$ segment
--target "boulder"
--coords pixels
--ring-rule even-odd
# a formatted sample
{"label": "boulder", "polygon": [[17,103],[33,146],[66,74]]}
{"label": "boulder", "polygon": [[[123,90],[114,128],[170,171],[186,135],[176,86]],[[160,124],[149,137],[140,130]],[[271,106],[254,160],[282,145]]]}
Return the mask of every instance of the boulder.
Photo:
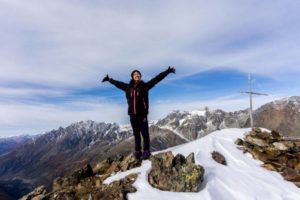
{"label": "boulder", "polygon": [[204,169],[201,165],[195,165],[194,160],[194,155],[190,154],[186,159],[183,155],[179,154],[174,157],[172,152],[168,151],[170,152],[161,153],[151,157],[150,159],[152,162],[152,168],[148,176],[148,180],[151,185],[156,188],[166,191],[187,192],[197,192],[200,190],[201,182],[203,181]]}
{"label": "boulder", "polygon": [[287,169],[283,170],[282,175],[284,178],[285,179],[289,181],[298,182],[300,182],[300,174],[295,170],[291,168],[285,168]]}
{"label": "boulder", "polygon": [[235,142],[235,144],[241,146],[239,145],[243,145],[243,140],[239,138],[237,138]]}
{"label": "boulder", "polygon": [[289,149],[284,143],[280,142],[275,142],[271,144],[277,149],[281,151],[285,151]]}
{"label": "boulder", "polygon": [[272,137],[276,139],[279,139],[283,137],[282,134],[279,133],[279,132],[272,130],[271,133]]}
{"label": "boulder", "polygon": [[91,166],[89,165],[91,164],[87,164],[86,166],[80,169],[75,171],[71,176],[73,178],[79,181],[88,177],[93,176],[93,171]]}
{"label": "boulder", "polygon": [[262,147],[266,147],[270,145],[266,142],[266,141],[262,139],[251,135],[247,135],[245,139],[245,141],[246,141],[254,145],[255,145]]}
{"label": "boulder", "polygon": [[120,164],[121,168],[121,171],[125,171],[133,168],[141,166],[141,160],[137,159],[133,154],[131,154],[125,158],[124,159]]}
{"label": "boulder", "polygon": [[112,161],[108,158],[104,160],[97,164],[96,165],[94,169],[93,170],[95,174],[105,174],[108,169],[110,166]]}
{"label": "boulder", "polygon": [[98,163],[94,169],[95,173],[99,175],[104,174],[110,174],[115,173],[119,171],[124,171],[137,167],[141,166],[141,160],[137,159],[136,158],[133,154],[131,154],[125,157],[120,156],[115,158],[116,159],[111,159],[109,158],[99,163]]}
{"label": "boulder", "polygon": [[227,163],[225,157],[220,153],[216,151],[213,151],[211,154],[213,159],[218,163],[222,164],[223,165],[227,165]]}

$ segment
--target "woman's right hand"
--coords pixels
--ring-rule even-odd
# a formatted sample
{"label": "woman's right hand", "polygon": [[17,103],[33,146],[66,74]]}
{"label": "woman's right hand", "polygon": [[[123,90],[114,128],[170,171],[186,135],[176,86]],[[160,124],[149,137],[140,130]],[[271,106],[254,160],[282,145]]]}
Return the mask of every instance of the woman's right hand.
{"label": "woman's right hand", "polygon": [[108,73],[102,80],[102,82],[109,81],[110,77],[109,79]]}

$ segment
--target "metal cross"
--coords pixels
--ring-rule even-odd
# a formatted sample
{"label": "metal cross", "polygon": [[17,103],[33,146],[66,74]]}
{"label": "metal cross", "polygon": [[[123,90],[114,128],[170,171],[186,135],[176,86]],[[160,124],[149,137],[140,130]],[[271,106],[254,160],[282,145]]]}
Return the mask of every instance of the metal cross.
{"label": "metal cross", "polygon": [[268,94],[261,93],[255,92],[252,91],[252,81],[251,76],[252,75],[248,74],[248,81],[249,91],[243,92],[240,93],[245,93],[249,94],[250,105],[249,109],[250,121],[251,129],[253,126],[253,120],[252,111],[253,113],[252,108],[252,95],[262,95],[267,96]]}

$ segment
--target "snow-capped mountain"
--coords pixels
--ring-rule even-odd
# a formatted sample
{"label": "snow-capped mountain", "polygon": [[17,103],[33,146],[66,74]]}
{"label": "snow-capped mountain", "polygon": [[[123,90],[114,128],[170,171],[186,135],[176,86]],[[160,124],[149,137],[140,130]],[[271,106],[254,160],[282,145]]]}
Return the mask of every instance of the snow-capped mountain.
{"label": "snow-capped mountain", "polygon": [[123,149],[124,152],[120,151],[111,152],[110,149],[131,136],[131,132],[121,128],[116,124],[106,123],[98,123],[91,121],[82,122],[75,123],[65,128],[60,127],[59,129],[53,130],[23,144],[19,147],[8,153],[0,156],[0,189],[5,187],[4,191],[10,190],[9,193],[14,194],[17,199],[20,196],[37,185],[44,184],[50,187],[50,184],[53,179],[59,176],[66,175],[77,167],[82,165],[83,163],[97,161],[107,157],[126,152],[128,153],[129,147],[127,149]]}
{"label": "snow-capped mountain", "polygon": [[189,112],[185,111],[184,112],[176,111],[169,114],[166,118],[162,119],[154,124],[159,127],[164,129],[168,129],[172,131],[179,136],[187,141],[191,141],[204,136],[213,131],[222,129],[227,128],[233,128],[246,127],[249,119],[249,115],[247,110],[240,111],[236,112],[230,112],[228,113],[218,109],[210,111],[209,109],[199,110]]}

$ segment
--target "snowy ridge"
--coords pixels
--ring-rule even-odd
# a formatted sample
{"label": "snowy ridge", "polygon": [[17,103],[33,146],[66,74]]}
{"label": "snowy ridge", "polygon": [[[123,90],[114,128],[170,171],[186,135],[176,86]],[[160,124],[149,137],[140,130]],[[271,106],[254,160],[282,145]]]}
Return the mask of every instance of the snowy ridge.
{"label": "snowy ridge", "polygon": [[[271,107],[275,109],[276,110],[283,110],[288,106],[294,108],[299,108],[300,106],[300,97],[298,96],[294,96],[292,97],[288,97],[278,100],[273,101],[262,106],[258,108],[255,112],[255,113],[259,113],[262,112],[269,107]],[[299,109],[296,109],[297,112],[300,113]]]}
{"label": "snowy ridge", "polygon": [[[131,172],[138,173],[138,177],[133,186],[137,188],[137,192],[128,194],[128,200],[150,200],[154,199],[175,200],[184,200],[182,199],[194,200],[264,200],[268,199],[273,200],[295,200],[300,199],[300,189],[290,182],[286,181],[276,172],[269,171],[261,167],[262,162],[254,160],[250,154],[245,154],[236,148],[234,142],[238,137],[243,139],[243,135],[251,129],[223,129],[225,130],[216,131],[204,137],[191,142],[170,148],[163,151],[172,151],[174,155],[179,153],[186,156],[193,152],[195,153],[195,163],[203,166],[205,170],[204,179],[200,192],[194,193],[185,193],[161,191],[150,186],[147,180],[151,167],[151,162],[147,160],[143,162],[141,167],[132,169],[131,171],[119,173],[106,179],[104,183],[109,183],[115,180],[122,178]],[[225,156],[228,165],[224,166],[217,163],[211,158],[211,154],[214,150],[218,151]]]}
{"label": "snowy ridge", "polygon": [[230,112],[228,113],[219,109],[215,110],[209,110],[207,107],[205,110],[185,111],[182,112],[178,111],[174,111],[164,118],[156,122],[155,125],[161,128],[166,128],[172,131],[176,134],[180,136],[181,138],[188,139],[189,142],[195,139],[200,138],[212,132],[220,129],[229,128],[233,128],[246,127],[249,116],[247,111]]}
{"label": "snowy ridge", "polygon": [[300,97],[298,96],[291,96],[293,97],[288,97],[278,100],[273,101],[272,103],[276,105],[277,104],[289,104],[300,105]]}

